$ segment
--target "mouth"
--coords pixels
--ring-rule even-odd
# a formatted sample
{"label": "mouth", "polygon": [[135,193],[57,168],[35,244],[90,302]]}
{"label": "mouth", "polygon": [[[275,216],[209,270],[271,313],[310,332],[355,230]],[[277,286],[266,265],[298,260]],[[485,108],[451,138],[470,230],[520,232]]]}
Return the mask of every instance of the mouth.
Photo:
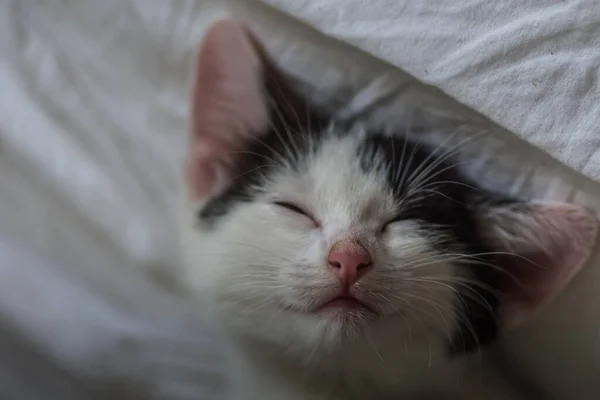
{"label": "mouth", "polygon": [[318,312],[323,312],[332,311],[348,313],[359,312],[367,313],[372,314],[377,314],[374,310],[354,297],[350,296],[340,296],[330,300],[319,306],[316,310]]}

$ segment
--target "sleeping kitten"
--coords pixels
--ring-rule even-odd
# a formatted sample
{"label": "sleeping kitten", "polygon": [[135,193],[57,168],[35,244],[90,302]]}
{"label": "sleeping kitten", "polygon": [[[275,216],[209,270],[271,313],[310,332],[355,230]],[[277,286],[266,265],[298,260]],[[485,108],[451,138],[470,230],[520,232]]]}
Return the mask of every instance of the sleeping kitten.
{"label": "sleeping kitten", "polygon": [[448,396],[477,390],[483,366],[478,348],[495,339],[501,329],[517,323],[548,302],[569,280],[587,259],[598,227],[593,215],[577,205],[522,202],[483,190],[463,176],[452,159],[453,149],[430,148],[413,135],[388,136],[352,129],[296,93],[253,36],[244,27],[232,21],[221,21],[210,27],[200,48],[192,105],[191,135],[186,170],[187,207],[182,225],[182,240],[186,263],[181,275],[183,282],[211,312],[231,345],[232,398],[252,400],[369,399],[396,399],[400,396]]}

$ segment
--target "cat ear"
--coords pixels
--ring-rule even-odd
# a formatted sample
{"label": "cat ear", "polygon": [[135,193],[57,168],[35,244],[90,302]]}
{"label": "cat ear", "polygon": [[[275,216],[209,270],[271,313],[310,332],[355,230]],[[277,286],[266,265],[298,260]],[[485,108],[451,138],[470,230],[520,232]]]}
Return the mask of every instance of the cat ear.
{"label": "cat ear", "polygon": [[490,247],[498,252],[497,265],[501,270],[501,316],[504,324],[509,327],[516,324],[545,305],[564,288],[574,275],[579,271],[590,256],[595,243],[598,227],[598,221],[592,212],[574,204],[535,202],[487,207],[482,207],[479,219],[482,234]]}
{"label": "cat ear", "polygon": [[219,184],[220,174],[220,164],[227,163],[231,153],[241,150],[240,146],[249,136],[258,134],[266,129],[268,122],[268,112],[261,86],[262,66],[257,53],[242,26],[232,21],[224,20],[212,24],[206,33],[199,50],[192,93],[191,106],[190,138],[186,170],[186,180],[193,197],[203,197],[214,192]]}
{"label": "cat ear", "polygon": [[276,115],[275,124],[303,124],[298,116],[308,115],[306,109],[307,103],[291,89],[284,74],[276,67],[256,38],[241,24],[232,20],[221,20],[210,26],[200,46],[195,73],[191,104],[190,140],[186,168],[186,181],[192,196],[199,199],[216,194],[226,184],[228,172],[248,144],[266,133],[274,122],[271,116]]}

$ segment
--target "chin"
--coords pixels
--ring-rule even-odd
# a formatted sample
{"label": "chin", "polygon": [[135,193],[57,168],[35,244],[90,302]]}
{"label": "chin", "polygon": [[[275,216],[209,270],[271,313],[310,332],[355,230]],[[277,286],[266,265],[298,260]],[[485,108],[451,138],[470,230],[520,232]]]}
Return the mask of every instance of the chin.
{"label": "chin", "polygon": [[245,322],[244,334],[273,347],[286,350],[286,354],[296,358],[307,359],[310,363],[317,352],[322,356],[362,345],[373,335],[372,329],[377,327],[382,320],[371,309],[350,305],[332,305],[313,312],[305,312],[289,310],[282,312],[275,318],[267,313],[258,319],[253,318]]}
{"label": "chin", "polygon": [[341,345],[355,341],[370,333],[369,331],[380,317],[370,310],[362,307],[351,308],[339,307],[331,307],[319,311],[315,316],[318,321],[319,325],[323,327],[323,334],[326,336],[332,336],[332,341],[336,341]]}

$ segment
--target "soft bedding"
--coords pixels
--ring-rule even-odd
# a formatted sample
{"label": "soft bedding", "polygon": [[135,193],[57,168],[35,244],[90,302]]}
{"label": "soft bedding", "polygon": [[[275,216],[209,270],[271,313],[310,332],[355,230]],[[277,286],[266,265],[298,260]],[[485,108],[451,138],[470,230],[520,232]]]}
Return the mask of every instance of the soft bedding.
{"label": "soft bedding", "polygon": [[395,0],[261,0],[311,25],[324,34],[349,43],[404,70],[424,83],[437,87],[455,99],[472,108],[571,167],[600,181],[600,105],[597,100],[600,95],[598,80],[600,64],[600,8],[596,0],[504,0],[500,1],[478,0],[399,1]]}
{"label": "soft bedding", "polygon": [[[592,99],[597,92],[593,70],[600,47],[594,48],[594,12],[579,13],[584,1],[557,1],[546,10],[508,13],[504,7],[517,2],[452,2],[442,2],[445,18],[422,6],[427,2],[291,1],[232,1],[90,0],[68,1],[4,0],[0,6],[0,343],[4,346],[0,364],[0,399],[142,398],[183,400],[220,398],[224,381],[218,340],[194,314],[193,306],[170,288],[165,273],[178,265],[173,229],[180,161],[186,140],[188,85],[195,47],[208,23],[218,16],[233,14],[248,21],[284,66],[326,94],[343,92],[347,111],[377,110],[379,122],[399,120],[399,105],[408,100],[426,105],[485,134],[469,154],[470,166],[479,179],[519,194],[598,204],[600,189],[593,180],[600,178]],[[562,72],[543,68],[542,42],[555,52]],[[574,12],[571,17],[552,28],[544,21],[556,21],[561,10]],[[267,3],[314,26],[316,31],[270,7]],[[485,15],[496,15],[490,31],[484,33]],[[403,68],[434,88],[422,85],[396,67]],[[334,36],[364,49],[359,50],[326,36]],[[470,106],[472,110],[447,97],[438,88]],[[581,21],[587,34],[574,32]],[[386,64],[366,52],[396,65]]]}

